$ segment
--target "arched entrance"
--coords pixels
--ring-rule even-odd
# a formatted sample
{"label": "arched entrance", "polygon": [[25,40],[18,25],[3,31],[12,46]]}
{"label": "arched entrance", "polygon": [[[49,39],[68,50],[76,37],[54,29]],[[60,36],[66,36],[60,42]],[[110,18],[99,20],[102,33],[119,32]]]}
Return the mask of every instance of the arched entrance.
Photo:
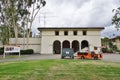
{"label": "arched entrance", "polygon": [[63,40],[62,48],[70,48],[70,42],[66,40],[64,42]]}
{"label": "arched entrance", "polygon": [[55,42],[54,40],[53,47],[53,53],[56,54],[60,54],[61,52],[61,42],[57,40]]}
{"label": "arched entrance", "polygon": [[81,50],[86,51],[90,50],[89,49],[89,44],[87,40],[83,40],[81,43]]}
{"label": "arched entrance", "polygon": [[74,51],[74,52],[79,51],[79,42],[77,40],[73,40],[75,41],[72,41],[72,47]]}

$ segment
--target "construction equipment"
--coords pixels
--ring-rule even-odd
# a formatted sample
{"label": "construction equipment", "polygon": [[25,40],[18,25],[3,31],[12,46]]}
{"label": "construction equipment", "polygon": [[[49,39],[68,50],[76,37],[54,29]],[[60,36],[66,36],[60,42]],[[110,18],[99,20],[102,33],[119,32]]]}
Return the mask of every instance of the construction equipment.
{"label": "construction equipment", "polygon": [[63,48],[62,51],[61,57],[62,59],[65,58],[69,57],[70,58],[74,59],[74,52],[72,48]]}
{"label": "construction equipment", "polygon": [[97,59],[95,60],[99,59],[103,58],[103,57],[102,53],[98,53],[98,54],[94,51],[89,51],[85,52],[78,52],[77,54],[77,58],[82,59]]}

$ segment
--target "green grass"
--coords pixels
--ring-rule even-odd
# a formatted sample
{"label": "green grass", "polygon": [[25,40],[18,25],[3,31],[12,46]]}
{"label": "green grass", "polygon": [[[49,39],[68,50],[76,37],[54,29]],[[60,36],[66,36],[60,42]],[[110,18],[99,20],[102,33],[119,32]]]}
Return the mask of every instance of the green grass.
{"label": "green grass", "polygon": [[0,63],[0,80],[120,80],[120,63],[106,62],[99,60],[79,60],[75,59],[75,60],[68,59],[62,60],[43,60],[25,61],[8,62],[4,62]]}

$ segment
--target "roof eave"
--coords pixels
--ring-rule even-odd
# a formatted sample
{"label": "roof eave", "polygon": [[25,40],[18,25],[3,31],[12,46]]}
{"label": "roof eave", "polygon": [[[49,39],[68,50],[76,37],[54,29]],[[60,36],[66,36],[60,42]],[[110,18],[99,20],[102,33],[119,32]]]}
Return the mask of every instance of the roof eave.
{"label": "roof eave", "polygon": [[104,29],[104,27],[39,27],[38,30],[45,29]]}

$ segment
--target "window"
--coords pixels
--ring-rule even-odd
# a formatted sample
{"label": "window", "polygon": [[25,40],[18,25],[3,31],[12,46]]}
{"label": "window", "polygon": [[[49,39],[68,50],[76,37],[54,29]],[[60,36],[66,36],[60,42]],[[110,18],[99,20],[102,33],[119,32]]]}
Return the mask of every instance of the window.
{"label": "window", "polygon": [[55,35],[58,36],[59,35],[59,31],[55,31]]}
{"label": "window", "polygon": [[83,31],[83,35],[87,35],[87,31]]}
{"label": "window", "polygon": [[77,35],[77,31],[73,31],[73,35]]}
{"label": "window", "polygon": [[64,31],[64,35],[68,35],[68,31]]}

